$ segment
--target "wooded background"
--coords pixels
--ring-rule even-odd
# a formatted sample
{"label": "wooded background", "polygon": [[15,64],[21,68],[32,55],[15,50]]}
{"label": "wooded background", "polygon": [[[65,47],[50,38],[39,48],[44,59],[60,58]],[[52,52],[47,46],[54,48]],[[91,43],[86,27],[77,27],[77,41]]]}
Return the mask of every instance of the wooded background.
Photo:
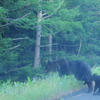
{"label": "wooded background", "polygon": [[26,78],[27,76],[31,77],[36,76],[42,76],[44,75],[43,70],[48,60],[57,60],[63,58],[70,60],[82,60],[87,62],[91,67],[95,65],[99,65],[100,63],[100,9],[100,0],[0,0],[0,80],[6,80],[10,78],[10,79],[15,80],[22,80]]}

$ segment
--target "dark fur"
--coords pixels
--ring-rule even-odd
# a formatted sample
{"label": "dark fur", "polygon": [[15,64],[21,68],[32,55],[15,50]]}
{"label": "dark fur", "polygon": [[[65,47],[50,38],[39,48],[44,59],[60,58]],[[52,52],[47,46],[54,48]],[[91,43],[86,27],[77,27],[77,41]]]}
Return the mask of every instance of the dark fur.
{"label": "dark fur", "polygon": [[[93,95],[99,94],[100,96],[100,75],[94,74],[93,74],[91,78],[93,82],[94,80],[95,82],[94,92]],[[97,90],[98,88],[98,92]]]}
{"label": "dark fur", "polygon": [[88,92],[91,92],[92,90],[92,84],[91,77],[92,73],[91,75],[91,70],[87,63],[86,62],[77,60],[69,61],[65,59],[62,59],[60,60],[49,62],[48,63],[45,69],[46,69],[46,72],[50,72],[51,71],[56,72],[57,70],[60,76],[65,75],[73,74],[77,80],[85,81],[84,85],[85,84],[87,84],[89,89]]}
{"label": "dark fur", "polygon": [[69,75],[70,73],[70,69],[68,65],[66,64],[68,64],[67,61],[68,60],[62,59],[60,60],[49,62],[51,61],[49,61],[45,69],[45,70],[47,73],[51,71],[54,72],[58,71],[60,76],[65,75]]}

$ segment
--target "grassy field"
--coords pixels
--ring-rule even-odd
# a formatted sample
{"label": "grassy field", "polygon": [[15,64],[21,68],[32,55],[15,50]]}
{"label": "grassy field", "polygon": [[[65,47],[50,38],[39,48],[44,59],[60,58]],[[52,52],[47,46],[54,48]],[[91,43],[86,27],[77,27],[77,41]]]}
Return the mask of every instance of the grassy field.
{"label": "grassy field", "polygon": [[43,79],[37,79],[39,80],[33,79],[31,82],[29,77],[28,79],[28,82],[22,83],[16,82],[13,84],[11,84],[9,80],[7,83],[3,83],[0,87],[0,100],[45,100],[50,99],[50,98],[61,94],[62,93],[67,92],[73,90],[77,90],[83,86],[82,84],[84,83],[81,82],[76,80],[73,75],[69,76],[66,76],[62,78],[59,77],[57,73],[53,75],[49,75],[47,78]]}
{"label": "grassy field", "polygon": [[[57,73],[56,73],[52,75],[48,75],[45,79],[40,79],[36,80],[34,77],[32,81],[31,82],[29,77],[28,76],[28,81],[23,83],[17,82],[12,83],[9,81],[0,85],[0,100],[47,100],[51,98],[59,96],[63,93],[66,93],[71,92],[75,90],[78,90],[83,87],[83,82],[77,81],[74,77],[73,75],[69,76],[65,76],[61,78],[59,77]],[[100,67],[96,67],[92,68],[92,73],[96,73],[100,75]]]}

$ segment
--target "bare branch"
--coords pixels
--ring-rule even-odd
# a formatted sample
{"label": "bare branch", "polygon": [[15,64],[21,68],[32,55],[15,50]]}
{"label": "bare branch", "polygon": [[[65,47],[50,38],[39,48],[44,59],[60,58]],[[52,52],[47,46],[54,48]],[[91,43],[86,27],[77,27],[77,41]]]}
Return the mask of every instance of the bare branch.
{"label": "bare branch", "polygon": [[16,21],[21,20],[23,18],[31,14],[32,13],[29,13],[21,17],[16,19],[6,18],[4,18],[8,20],[9,19],[13,20],[13,21],[4,25],[1,25],[0,28],[8,26],[13,24],[15,20]]}
{"label": "bare branch", "polygon": [[24,39],[28,39],[30,37],[26,37],[22,38],[16,38],[12,40],[19,40]]}
{"label": "bare branch", "polygon": [[[63,0],[56,10],[54,11],[56,11],[60,8],[64,1],[65,0]],[[52,15],[49,15],[43,18],[44,19],[45,19],[52,16],[54,14],[50,14]],[[43,14],[44,15],[47,13]]]}
{"label": "bare branch", "polygon": [[11,18],[6,18],[0,17],[0,19],[9,20],[7,21],[15,20]]}
{"label": "bare branch", "polygon": [[19,20],[31,14],[32,13],[29,13],[21,17],[14,20],[15,21]]}
{"label": "bare branch", "polygon": [[20,46],[20,44],[11,48],[5,50],[11,50],[16,48]]}
{"label": "bare branch", "polygon": [[0,28],[2,28],[10,25],[14,23],[12,22],[8,23],[4,25],[1,25]]}
{"label": "bare branch", "polygon": [[44,13],[44,14],[41,15],[43,16],[47,14],[48,13]]}
{"label": "bare branch", "polygon": [[55,11],[56,11],[60,8],[64,1],[65,0],[63,0],[59,6]]}
{"label": "bare branch", "polygon": [[70,46],[68,47],[73,46],[79,46],[77,45],[63,45],[59,44],[57,45],[64,46]]}
{"label": "bare branch", "polygon": [[96,8],[91,8],[84,10],[84,12],[89,11],[97,10],[99,8],[100,8],[100,7],[98,7]]}
{"label": "bare branch", "polygon": [[44,47],[52,45],[58,45],[58,43],[53,44],[43,45],[39,46],[41,47]]}
{"label": "bare branch", "polygon": [[41,37],[45,37],[53,34],[57,34],[58,33],[64,29],[66,28],[64,28],[54,33],[46,35],[42,35]]}

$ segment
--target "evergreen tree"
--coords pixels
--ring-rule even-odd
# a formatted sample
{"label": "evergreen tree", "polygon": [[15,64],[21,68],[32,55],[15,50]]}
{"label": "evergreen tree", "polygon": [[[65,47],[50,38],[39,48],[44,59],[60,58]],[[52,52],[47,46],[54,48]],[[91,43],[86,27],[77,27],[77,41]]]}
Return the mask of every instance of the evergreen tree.
{"label": "evergreen tree", "polygon": [[14,76],[18,77],[16,78],[17,80],[19,76],[28,76],[33,75],[37,72],[42,72],[40,68],[39,70],[33,72],[33,67],[36,68],[41,65],[44,67],[46,65],[46,61],[49,60],[57,60],[62,58],[71,59],[77,59],[84,60],[90,63],[91,64],[99,63],[100,56],[99,49],[100,51],[99,44],[100,46],[99,37],[100,37],[99,32],[100,31],[99,26],[100,26],[99,21],[100,20],[99,15],[100,10],[99,6],[100,4],[100,0],[46,0],[1,0],[0,3],[0,75],[3,76]]}

